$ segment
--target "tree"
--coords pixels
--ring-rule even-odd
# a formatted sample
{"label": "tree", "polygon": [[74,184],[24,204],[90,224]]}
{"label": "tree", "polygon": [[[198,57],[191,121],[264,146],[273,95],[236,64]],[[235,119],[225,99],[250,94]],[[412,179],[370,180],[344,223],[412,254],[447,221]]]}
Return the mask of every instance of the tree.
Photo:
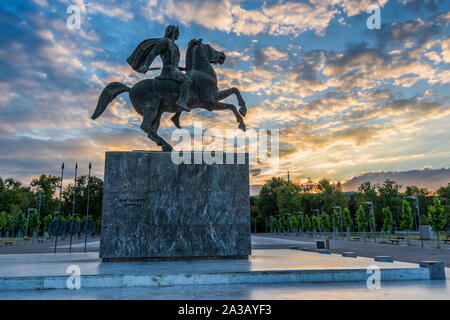
{"label": "tree", "polygon": [[375,219],[377,225],[382,225],[384,221],[382,211],[377,211],[377,208],[389,207],[393,215],[394,223],[399,224],[401,219],[402,197],[400,193],[402,186],[398,184],[394,181],[386,179],[383,184],[376,185],[376,187],[378,194],[377,198],[372,201],[374,201]]}
{"label": "tree", "polygon": [[389,207],[384,207],[382,210],[383,215],[384,219],[383,224],[383,228],[389,232],[390,233],[393,229],[394,222],[393,218],[392,213]]}
{"label": "tree", "polygon": [[[77,185],[75,189],[73,184],[69,184],[64,190],[62,195],[63,197],[62,212],[68,214],[72,214],[73,203],[74,189],[76,198],[75,201],[75,213],[79,214],[80,216],[84,216],[87,208],[88,182],[87,180],[88,176],[81,176],[77,178]],[[95,177],[91,176],[90,181],[90,196],[89,215],[95,218],[101,217],[101,211],[103,192],[103,181]]]}
{"label": "tree", "polygon": [[[407,186],[404,195],[406,197],[410,196],[414,196],[418,197],[419,208],[419,212],[424,212],[424,214],[427,210],[427,206],[432,203],[432,197],[428,196],[430,195],[430,190],[429,192],[427,188],[422,188],[412,185],[414,186]],[[419,221],[416,218],[415,212],[417,212],[417,208],[416,210],[414,205],[413,208],[413,215],[414,221],[416,225],[417,230]],[[422,225],[426,225],[425,221],[420,220]]]}
{"label": "tree", "polygon": [[34,233],[39,233],[40,231],[40,227],[41,223],[39,220],[39,215],[37,210],[32,210],[34,211],[30,214],[29,223],[30,232],[33,234]]}
{"label": "tree", "polygon": [[426,214],[422,214],[421,217],[421,224],[424,225],[431,225],[431,221],[429,221],[429,216]]}
{"label": "tree", "polygon": [[275,224],[276,232],[281,232],[281,223],[279,219],[275,219],[274,224]]}
{"label": "tree", "polygon": [[49,214],[45,216],[43,220],[43,231],[48,233],[49,231],[49,226],[53,219],[53,216],[50,214]]}
{"label": "tree", "polygon": [[317,208],[321,207],[321,211],[332,212],[334,205],[340,205],[341,207],[346,206],[348,202],[349,196],[342,193],[342,186],[340,182],[335,183],[331,183],[329,179],[322,179],[317,182],[315,188],[318,193],[315,196],[316,200],[315,207]]}
{"label": "tree", "polygon": [[7,215],[5,211],[2,211],[0,214],[0,231],[3,231],[5,227],[6,223]]}
{"label": "tree", "polygon": [[312,225],[312,229],[315,231],[313,232],[317,232],[319,230],[318,225],[318,219],[316,215],[313,215],[311,219]]}
{"label": "tree", "polygon": [[366,231],[366,229],[368,225],[366,214],[366,213],[362,205],[360,205],[356,213],[355,221],[357,226],[358,230],[362,231]]}
{"label": "tree", "polygon": [[446,218],[444,214],[444,208],[441,204],[440,200],[436,198],[435,198],[432,205],[429,206],[428,209],[429,220],[437,238],[437,242],[438,248],[440,245],[440,231],[442,231],[446,225]]}
{"label": "tree", "polygon": [[349,208],[345,207],[343,211],[343,223],[345,228],[348,234],[349,231],[350,232],[353,225],[353,222],[351,217]]}
{"label": "tree", "polygon": [[277,195],[275,191],[276,188],[284,184],[285,184],[284,180],[280,178],[274,178],[274,177],[266,182],[261,189],[259,196],[256,203],[260,210],[260,212],[263,217],[267,217],[271,215],[277,216],[278,214],[277,199]]}
{"label": "tree", "polygon": [[450,183],[447,183],[449,184],[445,187],[440,187],[437,191],[438,195],[441,199],[445,199],[445,203],[443,204],[449,204],[450,206]]}
{"label": "tree", "polygon": [[298,215],[294,215],[291,217],[290,224],[291,231],[294,230],[298,230],[300,225],[300,223]]}
{"label": "tree", "polygon": [[6,233],[13,233],[14,230],[13,225],[13,219],[11,214],[7,212],[6,217],[4,229]]}
{"label": "tree", "polygon": [[278,213],[283,216],[290,214],[294,214],[301,210],[300,203],[300,196],[298,187],[291,183],[288,183],[275,188],[276,197],[277,201],[277,205]]}
{"label": "tree", "polygon": [[400,225],[402,229],[406,231],[408,246],[409,244],[409,233],[413,226],[413,217],[411,211],[412,211],[409,202],[403,199],[402,204],[402,216],[401,223]]}
{"label": "tree", "polygon": [[101,231],[101,219],[99,218],[95,220],[95,231],[99,234]]}
{"label": "tree", "polygon": [[31,191],[29,187],[23,186],[21,182],[12,178],[8,178],[4,180],[0,178],[1,182],[0,203],[4,204],[3,210],[7,212],[12,212],[12,207],[13,205],[22,210],[22,211],[34,205],[35,196]]}
{"label": "tree", "polygon": [[333,213],[333,217],[332,219],[333,229],[336,233],[337,232],[340,230],[341,230],[341,224],[340,215],[337,210],[334,210]]}
{"label": "tree", "polygon": [[304,217],[305,221],[304,222],[305,226],[305,230],[307,231],[311,231],[311,220],[308,215],[305,215],[305,219]]}
{"label": "tree", "polygon": [[55,192],[59,189],[61,178],[56,176],[43,174],[37,178],[36,178],[31,181],[30,185],[35,193],[38,202],[38,194],[41,194],[41,212],[42,216],[49,214],[53,214],[53,212],[57,210],[58,201],[55,197]]}
{"label": "tree", "polygon": [[321,230],[324,232],[326,232],[330,230],[331,225],[330,220],[330,216],[325,212],[324,211],[320,217],[320,222]]}
{"label": "tree", "polygon": [[446,205],[444,208],[444,215],[446,219],[447,225],[447,227],[450,227],[450,205]]}
{"label": "tree", "polygon": [[[376,233],[376,229],[377,225],[376,219],[374,218],[375,212],[372,210],[370,210],[370,215],[368,223],[370,226],[370,230],[374,233]],[[376,235],[375,236],[376,238]]]}
{"label": "tree", "polygon": [[[255,205],[251,205],[250,210],[252,222],[252,226],[254,226],[256,221],[256,225],[257,224],[261,221],[260,220],[258,216],[259,216],[259,208]],[[254,230],[255,232],[257,231],[255,230]],[[257,227],[256,228],[257,230]]]}
{"label": "tree", "polygon": [[267,218],[267,225],[269,228],[269,232],[273,232],[274,223],[273,219],[275,218],[273,216],[269,216],[271,217]]}
{"label": "tree", "polygon": [[13,231],[16,232],[21,232],[25,231],[26,224],[26,220],[25,215],[19,208],[20,207],[16,205],[12,205],[11,207],[11,211],[13,227]]}

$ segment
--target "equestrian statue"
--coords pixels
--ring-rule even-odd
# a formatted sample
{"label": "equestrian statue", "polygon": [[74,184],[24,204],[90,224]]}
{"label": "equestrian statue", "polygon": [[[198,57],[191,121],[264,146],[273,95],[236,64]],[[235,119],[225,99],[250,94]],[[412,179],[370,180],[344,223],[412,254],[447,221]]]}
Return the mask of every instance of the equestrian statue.
{"label": "equestrian statue", "polygon": [[[191,109],[202,108],[210,111],[217,110],[231,110],[234,114],[241,130],[245,131],[246,127],[242,117],[246,115],[247,111],[246,105],[238,89],[234,87],[219,91],[217,84],[217,77],[212,65],[224,63],[226,58],[225,54],[212,48],[209,44],[204,44],[201,39],[193,39],[189,42],[186,54],[186,68],[179,67],[180,51],[175,41],[179,36],[179,30],[177,26],[169,25],[166,30],[164,38],[154,38],[145,40],[140,43],[126,61],[136,71],[144,74],[149,70],[156,70],[150,67],[156,57],[160,55],[163,65],[160,75],[154,79],[146,79],[137,83],[131,88],[119,82],[109,83],[103,90],[100,96],[94,114],[90,117],[94,120],[100,116],[111,102],[121,93],[127,92],[134,108],[143,118],[140,128],[147,133],[148,137],[161,147],[163,151],[170,151],[174,148],[157,134],[161,117],[164,112],[174,113],[171,119],[177,128],[180,128],[180,116],[183,111],[190,112]],[[220,102],[233,94],[237,96],[239,112],[234,104]]]}

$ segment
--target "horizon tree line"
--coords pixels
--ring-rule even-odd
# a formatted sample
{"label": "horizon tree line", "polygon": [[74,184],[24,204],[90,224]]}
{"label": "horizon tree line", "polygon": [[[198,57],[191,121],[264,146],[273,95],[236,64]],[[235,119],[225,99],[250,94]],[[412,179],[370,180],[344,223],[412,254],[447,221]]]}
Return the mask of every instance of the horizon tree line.
{"label": "horizon tree line", "polygon": [[303,185],[277,177],[273,177],[266,181],[260,191],[259,196],[251,197],[251,206],[252,228],[257,231],[265,231],[267,223],[269,229],[300,229],[323,231],[341,231],[341,219],[338,206],[342,211],[342,230],[373,231],[373,223],[370,207],[366,202],[372,202],[374,211],[375,231],[418,230],[419,219],[415,200],[408,198],[415,195],[418,199],[421,225],[431,225],[436,232],[450,228],[450,183],[446,186],[440,187],[436,192],[432,192],[425,188],[420,188],[416,186],[407,186],[402,193],[402,186],[394,181],[388,179],[381,183],[373,184],[369,182],[365,182],[360,185],[357,192],[343,192],[341,183],[331,183],[330,180],[324,178],[314,182],[310,179]]}
{"label": "horizon tree line", "polygon": [[[58,208],[60,186],[61,178],[57,176],[43,174],[37,178],[33,178],[29,186],[25,185],[20,181],[12,178],[8,178],[4,179],[0,176],[0,232],[12,234],[17,234],[17,232],[25,233],[27,216],[30,208],[30,215],[28,225],[28,233],[35,233],[48,232],[48,226],[53,219]],[[85,218],[87,207],[88,181],[88,175],[77,177],[77,184],[75,189],[72,182],[63,187],[61,195],[61,212],[59,216],[64,220],[72,219],[73,196],[75,191],[75,211],[76,219],[81,220]],[[103,193],[103,181],[95,176],[90,176],[90,190],[89,213],[90,218],[94,220],[98,229],[100,225],[101,212]]]}

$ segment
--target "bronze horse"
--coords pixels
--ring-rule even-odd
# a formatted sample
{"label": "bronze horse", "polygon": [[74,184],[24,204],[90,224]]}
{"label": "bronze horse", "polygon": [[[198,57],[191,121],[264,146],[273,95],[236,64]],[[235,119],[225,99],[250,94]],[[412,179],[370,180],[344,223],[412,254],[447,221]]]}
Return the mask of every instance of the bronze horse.
{"label": "bronze horse", "polygon": [[[140,128],[147,133],[148,137],[161,147],[163,151],[170,151],[174,148],[157,134],[161,117],[164,112],[176,113],[171,119],[176,126],[180,129],[179,120],[182,111],[176,104],[180,90],[180,84],[172,80],[146,79],[137,83],[131,88],[119,82],[113,82],[108,84],[101,93],[94,114],[90,117],[94,120],[102,114],[110,102],[123,92],[129,92],[130,100],[134,108],[143,118]],[[211,64],[224,64],[226,57],[224,53],[214,50],[209,44],[203,44],[201,40],[192,39],[189,44],[186,56],[186,72],[193,82],[193,90],[187,102],[189,109],[202,108],[210,111],[230,109],[234,114],[241,130],[245,131],[246,127],[242,117],[246,115],[247,111],[246,105],[238,89],[234,87],[224,90],[218,91],[216,74]],[[219,102],[233,94],[237,96],[239,112],[234,104]]]}

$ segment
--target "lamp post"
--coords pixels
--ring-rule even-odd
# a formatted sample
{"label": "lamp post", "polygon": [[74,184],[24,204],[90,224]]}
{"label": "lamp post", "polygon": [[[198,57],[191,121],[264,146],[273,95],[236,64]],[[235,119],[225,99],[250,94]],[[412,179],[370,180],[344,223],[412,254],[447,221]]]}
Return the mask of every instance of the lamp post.
{"label": "lamp post", "polygon": [[363,202],[363,204],[369,204],[371,207],[372,220],[373,224],[374,238],[375,244],[376,242],[376,233],[375,222],[374,215],[373,202],[371,201],[366,201],[368,202]]}
{"label": "lamp post", "polygon": [[37,210],[34,208],[28,208],[27,213],[27,218],[26,229],[25,236],[28,236],[28,231],[29,221],[30,211]]}
{"label": "lamp post", "polygon": [[[53,218],[53,220],[57,219],[57,225],[56,229],[59,230],[59,223],[60,213],[62,213],[58,210],[59,211],[54,211]],[[57,239],[58,237],[56,233],[55,238],[54,249],[54,253],[56,253],[57,243]],[[49,229],[49,232],[50,234],[50,230]],[[49,228],[50,229],[50,225]]]}
{"label": "lamp post", "polygon": [[423,247],[424,245],[422,236],[420,230],[421,224],[421,220],[419,206],[418,196],[408,196],[405,198],[411,199],[415,199],[416,201],[416,206],[418,218],[419,224],[419,235],[421,242],[421,246]]}
{"label": "lamp post", "polygon": [[338,208],[339,210],[340,216],[340,220],[341,224],[340,222],[341,235],[343,238],[343,225],[342,210],[341,206],[335,206],[332,208]]}
{"label": "lamp post", "polygon": [[[73,195],[72,212],[72,229],[73,227],[73,223],[75,215],[75,205],[76,197],[77,179],[77,171],[78,167],[76,162],[75,170],[74,183]],[[70,236],[69,253],[71,253],[72,239],[72,232],[71,231]]]}
{"label": "lamp post", "polygon": [[288,220],[289,222],[288,229],[290,232],[291,226],[291,214],[287,214],[285,215],[289,217]]}
{"label": "lamp post", "polygon": [[269,233],[268,232],[267,217],[266,218],[265,216],[265,233]]}
{"label": "lamp post", "polygon": [[42,193],[39,193],[38,197],[39,197],[38,213],[38,222],[40,222],[40,218],[41,206],[42,197]]}

